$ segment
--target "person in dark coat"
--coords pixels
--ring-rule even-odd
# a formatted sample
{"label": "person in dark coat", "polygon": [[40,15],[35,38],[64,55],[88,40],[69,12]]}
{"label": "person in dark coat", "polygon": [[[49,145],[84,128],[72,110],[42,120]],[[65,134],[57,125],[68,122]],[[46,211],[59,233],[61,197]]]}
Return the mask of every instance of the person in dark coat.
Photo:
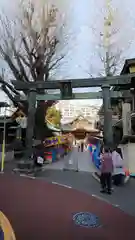
{"label": "person in dark coat", "polygon": [[44,148],[43,144],[38,144],[40,145],[35,146],[33,153],[34,161],[34,165],[38,167],[41,167],[43,165],[44,161]]}
{"label": "person in dark coat", "polygon": [[84,148],[84,143],[82,141],[81,146],[81,152],[83,152]]}
{"label": "person in dark coat", "polygon": [[111,194],[112,188],[112,180],[113,166],[112,155],[108,148],[106,147],[105,146],[104,151],[101,157],[101,176],[100,180],[101,186],[101,192],[103,193],[108,192],[106,193]]}

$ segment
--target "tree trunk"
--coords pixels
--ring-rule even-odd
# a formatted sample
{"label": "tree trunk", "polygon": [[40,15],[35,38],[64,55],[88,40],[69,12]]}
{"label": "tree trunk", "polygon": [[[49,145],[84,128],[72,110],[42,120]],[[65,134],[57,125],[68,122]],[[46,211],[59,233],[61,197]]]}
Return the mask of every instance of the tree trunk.
{"label": "tree trunk", "polygon": [[[44,138],[53,136],[53,131],[52,131],[46,126],[45,119],[46,112],[49,106],[50,107],[56,102],[54,101],[38,101],[35,117],[35,129],[34,134],[36,139],[38,139],[43,140]],[[13,103],[15,107],[19,107],[17,108],[21,110],[27,115],[28,113],[28,102],[19,102],[16,100],[16,96],[13,96],[10,92],[6,87],[7,86],[2,85],[2,90],[6,93],[9,98]],[[39,93],[44,94],[44,91]],[[13,119],[15,117],[14,115]]]}
{"label": "tree trunk", "polygon": [[36,139],[44,140],[46,137],[50,137],[53,136],[53,131],[50,130],[46,125],[45,121],[45,117],[48,107],[50,107],[56,102],[52,101],[39,101],[37,105],[37,108],[35,118],[35,135]]}

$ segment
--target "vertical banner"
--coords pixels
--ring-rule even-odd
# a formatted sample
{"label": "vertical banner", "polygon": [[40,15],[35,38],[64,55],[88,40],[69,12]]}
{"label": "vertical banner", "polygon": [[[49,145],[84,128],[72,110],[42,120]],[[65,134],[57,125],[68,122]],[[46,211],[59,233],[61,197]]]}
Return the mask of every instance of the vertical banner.
{"label": "vertical banner", "polygon": [[123,130],[123,136],[126,136],[131,135],[131,104],[129,103],[122,103],[122,116]]}

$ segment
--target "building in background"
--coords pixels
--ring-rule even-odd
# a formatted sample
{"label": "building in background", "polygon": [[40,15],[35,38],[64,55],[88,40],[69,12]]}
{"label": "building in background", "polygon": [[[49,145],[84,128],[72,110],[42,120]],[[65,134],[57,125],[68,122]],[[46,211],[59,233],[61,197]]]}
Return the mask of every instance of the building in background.
{"label": "building in background", "polygon": [[62,115],[62,120],[61,120],[63,124],[66,123],[70,122],[74,119],[81,115],[82,116],[87,119],[93,121],[91,122],[95,122],[97,120],[98,116],[97,114],[100,108],[100,106],[93,106],[88,103],[83,103],[83,99],[80,104],[80,101],[76,101],[72,100],[74,101],[59,101],[58,105],[57,103],[57,108],[61,111]]}

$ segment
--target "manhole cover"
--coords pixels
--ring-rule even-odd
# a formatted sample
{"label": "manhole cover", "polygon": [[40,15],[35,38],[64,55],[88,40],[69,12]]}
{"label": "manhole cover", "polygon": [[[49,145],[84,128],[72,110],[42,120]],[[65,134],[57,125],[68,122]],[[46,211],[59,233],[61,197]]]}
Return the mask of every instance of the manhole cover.
{"label": "manhole cover", "polygon": [[74,221],[76,225],[84,227],[92,228],[96,228],[101,226],[99,219],[97,216],[91,213],[87,212],[80,212],[73,215],[73,221]]}

